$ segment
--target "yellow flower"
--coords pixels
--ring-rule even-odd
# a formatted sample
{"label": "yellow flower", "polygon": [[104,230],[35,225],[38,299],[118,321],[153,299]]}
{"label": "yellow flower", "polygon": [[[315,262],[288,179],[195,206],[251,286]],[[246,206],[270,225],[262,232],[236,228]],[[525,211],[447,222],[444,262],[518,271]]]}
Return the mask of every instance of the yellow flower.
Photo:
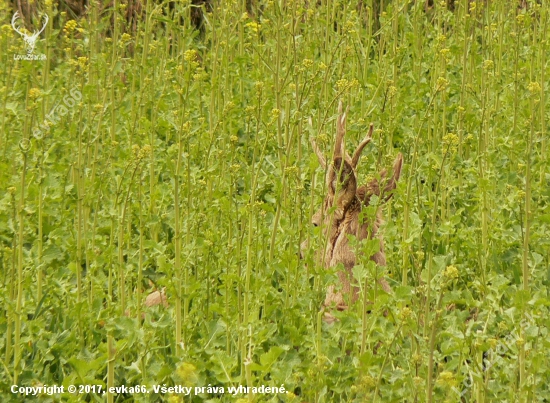
{"label": "yellow flower", "polygon": [[366,375],[362,377],[360,381],[361,386],[365,388],[366,389],[372,389],[376,387],[376,381],[373,377],[369,375]]}
{"label": "yellow flower", "polygon": [[67,35],[68,34],[73,32],[77,26],[77,22],[74,20],[70,20],[65,24],[64,31]]}
{"label": "yellow flower", "polygon": [[337,80],[336,85],[339,90],[342,90],[348,87],[349,86],[349,82],[347,79],[343,78],[344,79]]}
{"label": "yellow flower", "polygon": [[252,32],[257,33],[259,32],[261,28],[261,24],[258,23],[254,21],[247,23],[245,26],[251,30]]}
{"label": "yellow flower", "polygon": [[151,145],[145,144],[140,150],[138,154],[138,159],[143,159],[150,155],[152,153],[152,149]]}
{"label": "yellow flower", "polygon": [[348,20],[345,24],[344,27],[344,32],[351,34],[353,34],[356,32],[354,28],[355,28],[355,24],[351,21]]}
{"label": "yellow flower", "polygon": [[329,136],[325,133],[321,133],[323,134],[319,134],[317,137],[318,142],[322,144],[327,144],[329,141]]}
{"label": "yellow flower", "polygon": [[198,381],[198,377],[196,372],[196,368],[192,363],[183,362],[177,367],[176,372],[182,381],[182,384],[187,386],[196,384]]}
{"label": "yellow flower", "polygon": [[235,107],[235,103],[233,101],[229,101],[225,106],[225,112],[228,112],[234,109]]}
{"label": "yellow flower", "polygon": [[37,99],[41,94],[41,93],[40,89],[36,88],[31,88],[29,91],[29,98],[31,98],[33,100]]}
{"label": "yellow flower", "polygon": [[485,60],[483,63],[483,67],[485,70],[489,70],[493,69],[494,65],[494,62],[491,60]]}
{"label": "yellow flower", "polygon": [[459,141],[459,136],[453,133],[447,133],[443,138],[443,143],[447,145],[454,146],[458,145]]}
{"label": "yellow flower", "polygon": [[405,307],[401,310],[400,317],[401,315],[401,319],[406,320],[408,318],[412,315],[412,310],[410,308],[406,307]]}
{"label": "yellow flower", "polygon": [[190,62],[196,61],[198,55],[196,50],[192,49],[184,52],[184,60]]}
{"label": "yellow flower", "polygon": [[541,87],[539,83],[537,82],[530,82],[528,85],[528,90],[529,90],[531,94],[536,94],[541,92]]}
{"label": "yellow flower", "polygon": [[459,272],[458,274],[458,270],[454,265],[450,265],[449,267],[448,265],[444,272],[444,277],[450,280],[458,278]]}
{"label": "yellow flower", "polygon": [[285,173],[289,175],[290,175],[294,174],[298,172],[298,167],[294,166],[290,166],[285,168]]}
{"label": "yellow flower", "polygon": [[193,75],[193,78],[194,80],[199,82],[204,81],[208,78],[208,74],[204,71],[204,68],[200,67],[196,70],[198,71]]}
{"label": "yellow flower", "polygon": [[448,371],[444,371],[440,373],[438,378],[437,383],[445,387],[451,387],[455,385],[456,381],[452,372]]}
{"label": "yellow flower", "polygon": [[85,68],[87,64],[88,60],[88,58],[86,57],[79,57],[78,60],[78,64],[81,68]]}
{"label": "yellow flower", "polygon": [[184,123],[182,127],[182,132],[184,133],[188,133],[190,130],[190,122],[188,121]]}
{"label": "yellow flower", "polygon": [[449,81],[443,77],[439,77],[437,80],[436,85],[438,91],[440,90],[444,90],[447,86],[449,82]]}
{"label": "yellow flower", "polygon": [[516,345],[519,347],[523,346],[525,344],[525,340],[521,337],[516,340]]}

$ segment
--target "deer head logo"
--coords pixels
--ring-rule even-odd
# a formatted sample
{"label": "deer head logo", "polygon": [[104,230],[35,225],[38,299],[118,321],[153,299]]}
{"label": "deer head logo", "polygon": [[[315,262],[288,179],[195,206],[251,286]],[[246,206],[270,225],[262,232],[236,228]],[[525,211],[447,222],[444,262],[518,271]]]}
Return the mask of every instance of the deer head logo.
{"label": "deer head logo", "polygon": [[16,25],[17,20],[20,18],[19,13],[20,12],[16,12],[13,16],[11,23],[14,30],[22,36],[24,40],[26,49],[27,49],[27,54],[32,54],[34,50],[36,42],[39,36],[45,29],[49,20],[49,18],[45,13],[43,17],[44,22],[42,27],[39,31],[35,32],[31,35],[27,34],[26,30],[19,29]]}
{"label": "deer head logo", "polygon": [[[378,238],[380,245],[379,251],[368,257],[381,267],[386,265],[383,241],[378,232],[382,219],[380,206],[391,198],[401,172],[403,159],[400,152],[393,163],[393,172],[389,179],[385,168],[376,177],[362,186],[358,185],[357,167],[363,150],[372,140],[373,127],[371,123],[369,133],[359,144],[351,156],[346,153],[344,137],[346,130],[346,114],[339,103],[335,143],[331,162],[327,160],[312,138],[312,147],[326,173],[326,194],[322,205],[312,218],[312,225],[321,227],[324,240],[323,245],[316,252],[316,262],[326,268],[334,267],[341,263],[344,268],[338,275],[342,291],[337,292],[334,285],[328,286],[324,307],[334,306],[339,310],[345,310],[349,303],[358,299],[358,288],[352,285],[352,269],[357,261],[354,249],[349,242],[349,236],[354,235],[357,240]],[[363,219],[361,213],[363,208],[370,205],[373,196],[377,196],[378,209],[374,218]],[[392,291],[385,279],[381,278],[378,282],[386,292]],[[325,321],[331,321],[332,315],[325,311]],[[302,250],[309,246],[304,242]]]}

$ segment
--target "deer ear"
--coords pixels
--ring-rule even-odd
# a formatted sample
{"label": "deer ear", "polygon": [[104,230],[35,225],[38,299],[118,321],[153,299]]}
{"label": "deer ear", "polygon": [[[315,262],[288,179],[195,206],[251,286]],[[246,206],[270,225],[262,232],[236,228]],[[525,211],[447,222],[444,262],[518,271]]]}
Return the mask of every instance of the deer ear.
{"label": "deer ear", "polygon": [[393,166],[393,171],[392,176],[387,183],[383,191],[384,196],[386,201],[390,199],[393,195],[393,190],[395,190],[398,181],[400,177],[401,172],[403,163],[403,158],[401,153],[399,153],[394,161]]}
{"label": "deer ear", "polygon": [[393,195],[393,191],[396,187],[400,176],[403,162],[403,158],[400,152],[394,161],[392,172],[393,171],[392,175],[387,181],[387,170],[385,169],[379,172],[378,177],[373,179],[363,187],[359,188],[358,193],[359,198],[364,204],[368,204],[372,195],[376,195],[380,197],[382,202],[387,202]]}

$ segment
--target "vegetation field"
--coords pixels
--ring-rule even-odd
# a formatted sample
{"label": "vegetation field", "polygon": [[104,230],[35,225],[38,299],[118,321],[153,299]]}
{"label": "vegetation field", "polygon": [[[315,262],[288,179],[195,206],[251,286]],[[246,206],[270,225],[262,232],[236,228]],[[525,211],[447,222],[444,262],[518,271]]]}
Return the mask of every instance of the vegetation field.
{"label": "vegetation field", "polygon": [[[550,402],[549,304],[550,264],[550,156],[548,140],[549,34],[550,5],[536,1],[275,0],[261,1],[62,1],[0,2],[0,401],[5,402],[536,402]],[[338,102],[348,107],[346,149],[354,149],[374,123],[374,136],[358,164],[359,183],[365,183],[403,153],[403,172],[393,197],[383,208],[386,267],[377,267],[368,257],[377,251],[372,241],[354,242],[360,260],[353,271],[361,298],[331,324],[323,322],[321,310],[328,284],[338,284],[337,267],[326,269],[315,264],[314,251],[324,235],[310,221],[326,193],[324,175],[310,142],[313,137],[328,158],[334,142]],[[21,387],[64,386],[63,393],[23,395]],[[39,31],[47,15],[49,20],[32,48],[14,28]],[[393,289],[390,294],[373,285],[384,276]],[[375,196],[365,214],[372,214],[380,201]],[[300,244],[306,239],[310,246],[300,259]],[[104,393],[108,387],[140,387]],[[75,385],[81,393],[69,393],[68,385]],[[173,386],[193,388],[187,395]]]}

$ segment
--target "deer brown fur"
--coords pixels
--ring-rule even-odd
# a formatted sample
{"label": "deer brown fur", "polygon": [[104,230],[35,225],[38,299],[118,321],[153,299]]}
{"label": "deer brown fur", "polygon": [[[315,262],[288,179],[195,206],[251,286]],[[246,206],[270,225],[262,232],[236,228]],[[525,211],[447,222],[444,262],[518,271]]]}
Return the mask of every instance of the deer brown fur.
{"label": "deer brown fur", "polygon": [[[327,268],[334,267],[341,263],[345,269],[337,273],[341,284],[341,291],[337,292],[335,285],[329,285],[323,306],[327,308],[334,306],[339,310],[347,309],[348,301],[355,302],[358,298],[358,288],[352,285],[352,269],[356,263],[356,257],[353,249],[349,242],[349,235],[354,235],[357,240],[380,238],[380,250],[369,258],[381,267],[386,265],[383,240],[378,231],[382,222],[381,204],[389,200],[392,196],[401,172],[403,159],[400,152],[394,161],[392,176],[388,179],[386,170],[381,171],[377,177],[365,185],[358,186],[357,166],[362,151],[372,138],[373,128],[372,124],[366,137],[358,146],[351,157],[346,153],[344,145],[346,114],[342,110],[342,105],[340,102],[335,144],[331,164],[327,163],[317,144],[312,139],[312,145],[320,164],[326,171],[326,183],[327,193],[321,207],[312,218],[313,225],[321,226],[324,237],[324,253],[319,249],[316,254],[317,263]],[[368,220],[360,220],[360,213],[364,207],[368,206],[373,195],[379,196],[379,206],[373,223]],[[378,283],[387,292],[391,292],[390,286],[382,277]],[[304,242],[303,248],[307,247]]]}

